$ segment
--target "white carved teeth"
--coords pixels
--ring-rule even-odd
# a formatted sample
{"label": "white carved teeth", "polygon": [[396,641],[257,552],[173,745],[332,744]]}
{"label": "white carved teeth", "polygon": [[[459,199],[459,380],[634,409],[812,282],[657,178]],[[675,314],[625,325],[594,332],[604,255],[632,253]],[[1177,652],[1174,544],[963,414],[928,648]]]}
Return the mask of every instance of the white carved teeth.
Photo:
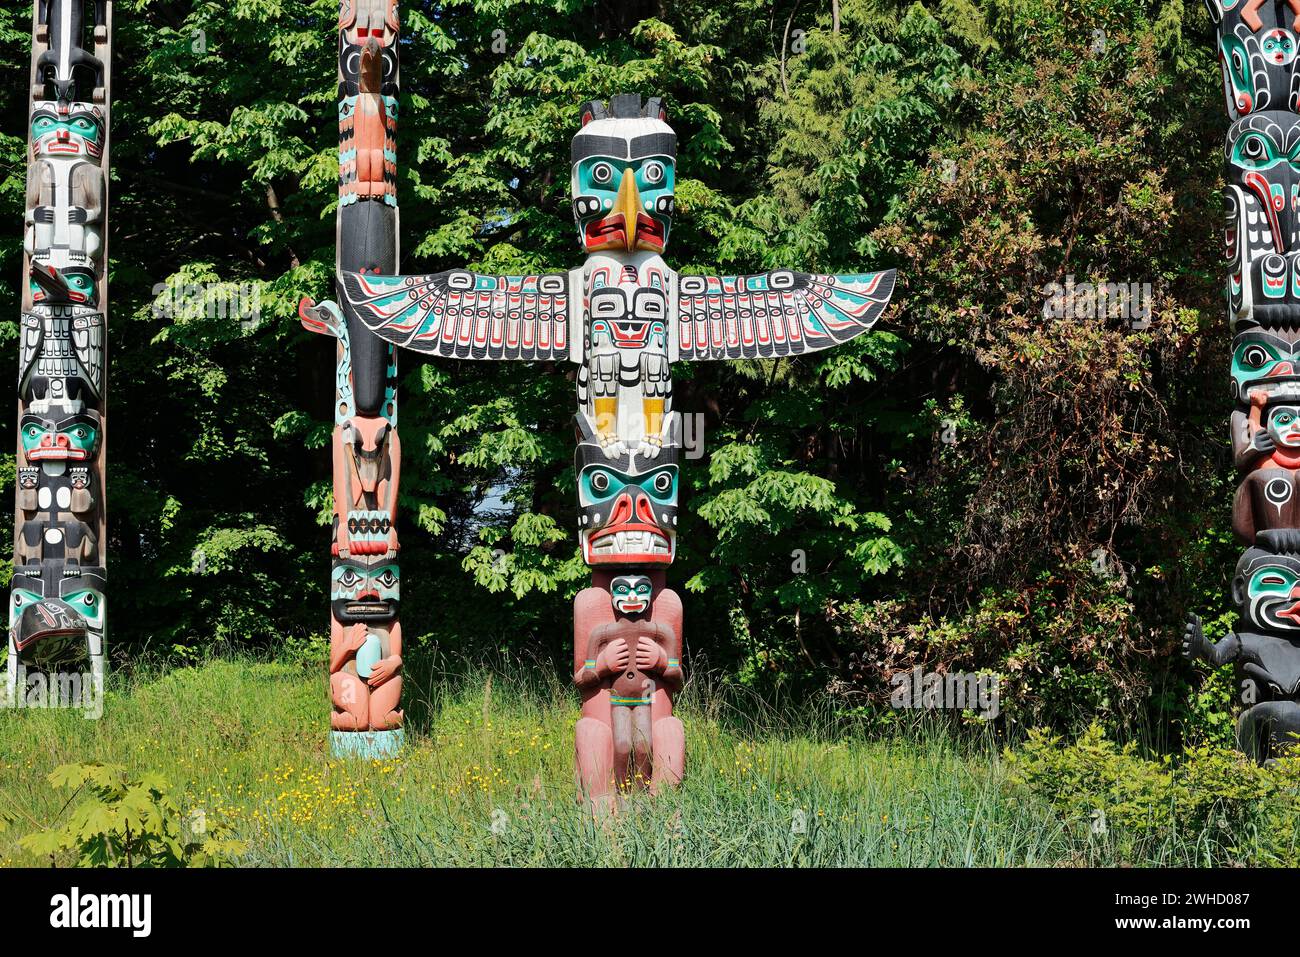
{"label": "white carved teeth", "polygon": [[1285,382],[1263,383],[1257,386],[1252,384],[1251,388],[1263,388],[1272,399],[1300,399],[1300,381],[1283,381]]}
{"label": "white carved teeth", "polygon": [[668,555],[672,553],[669,543],[663,536],[644,531],[624,531],[597,539],[591,546],[592,553],[600,555],[647,554],[658,555]]}

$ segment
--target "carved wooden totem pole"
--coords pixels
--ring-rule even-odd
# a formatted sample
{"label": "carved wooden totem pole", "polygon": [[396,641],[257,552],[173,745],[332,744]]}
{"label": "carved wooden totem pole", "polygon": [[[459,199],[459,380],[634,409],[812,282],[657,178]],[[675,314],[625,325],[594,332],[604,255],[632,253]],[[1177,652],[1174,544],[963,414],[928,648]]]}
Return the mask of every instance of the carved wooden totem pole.
{"label": "carved wooden totem pole", "polygon": [[[401,453],[397,430],[396,349],[328,301],[315,308],[305,299],[300,314],[305,328],[337,338],[333,448],[333,509],[331,599],[330,683],[332,702],[332,753],[377,758],[398,752],[404,742],[400,704],[402,657],[399,599],[398,539],[396,525]],[[398,100],[398,16],[396,0],[342,0],[338,27],[339,199],[335,265],[339,274],[392,274],[398,264],[398,219],[395,146]]]}
{"label": "carved wooden totem pole", "polygon": [[671,363],[797,355],[841,344],[870,328],[891,298],[895,274],[817,275],[782,270],[753,276],[681,277],[663,261],[674,208],[676,138],[660,100],[632,94],[585,104],[571,150],[573,209],[585,263],[569,271],[527,276],[486,276],[458,270],[413,277],[344,269],[338,279],[344,315],[397,346],[441,357],[488,360],[567,359],[577,364],[576,466],[581,553],[592,570],[592,584],[574,598],[574,677],[583,703],[575,741],[577,781],[582,795],[599,806],[613,802],[618,789],[676,784],[685,772],[685,736],[672,702],[682,683],[682,600],[666,585],[666,570],[675,557],[681,428],[672,406]]}
{"label": "carved wooden totem pole", "polygon": [[107,303],[107,214],[108,202],[111,4],[108,0],[37,0],[34,11],[28,160],[18,374],[19,438],[17,445],[14,572],[11,591],[8,682],[12,693],[24,668],[51,671],[87,666],[94,681],[102,683],[104,668],[106,542],[104,501],[105,343]]}
{"label": "carved wooden totem pole", "polygon": [[1227,184],[1225,190],[1228,319],[1233,336],[1231,364],[1232,393],[1236,404],[1230,427],[1234,461],[1242,476],[1233,507],[1233,530],[1246,549],[1236,566],[1231,594],[1240,616],[1239,629],[1214,645],[1204,636],[1199,618],[1191,614],[1184,637],[1184,653],[1219,665],[1233,663],[1243,709],[1236,728],[1239,748],[1261,762],[1290,746],[1300,728],[1300,496],[1296,485],[1300,459],[1300,74],[1296,70],[1297,33],[1300,29],[1300,0],[1206,0],[1217,31],[1229,127],[1224,148]]}

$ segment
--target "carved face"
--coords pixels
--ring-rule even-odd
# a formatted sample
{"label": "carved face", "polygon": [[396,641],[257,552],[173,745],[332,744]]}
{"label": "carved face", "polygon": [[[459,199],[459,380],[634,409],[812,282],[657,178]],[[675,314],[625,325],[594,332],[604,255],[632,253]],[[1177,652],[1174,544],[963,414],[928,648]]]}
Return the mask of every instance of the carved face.
{"label": "carved face", "polygon": [[343,73],[343,86],[346,96],[355,97],[362,92],[376,93],[388,98],[395,98],[397,94],[398,56],[395,47],[381,45],[381,37],[376,37],[373,47],[369,42],[369,37],[358,43],[349,43],[340,35],[340,63]]}
{"label": "carved face", "polygon": [[1233,584],[1233,596],[1244,622],[1253,630],[1300,634],[1300,558],[1289,555],[1274,554],[1262,548],[1252,547],[1245,552],[1238,564]]}
{"label": "carved face", "polygon": [[1280,329],[1271,331],[1255,330],[1241,333],[1234,337],[1231,370],[1235,399],[1242,404],[1248,404],[1250,391],[1262,389],[1268,393],[1271,401],[1290,399],[1300,400],[1300,334],[1300,330],[1295,331]]}
{"label": "carved face", "polygon": [[85,461],[92,458],[96,449],[100,432],[100,418],[94,411],[84,411],[67,415],[62,414],[64,410],[56,407],[48,413],[28,413],[23,415],[20,424],[20,437],[27,462],[57,461]]}
{"label": "carved face", "polygon": [[638,95],[614,97],[609,106],[591,102],[584,107],[582,128],[573,139],[571,153],[572,171],[571,188],[580,241],[587,252],[606,250],[663,252],[667,244],[674,204],[676,138],[657,99],[652,99],[642,106]]}
{"label": "carved face", "polygon": [[362,490],[368,493],[375,493],[381,480],[386,478],[386,465],[388,458],[387,441],[392,430],[386,419],[360,417],[343,423],[340,434],[340,438],[348,452]]}
{"label": "carved face", "polygon": [[44,284],[34,278],[30,279],[30,290],[33,303],[64,304],[83,305],[92,307],[96,306],[98,293],[93,270],[87,267],[66,267],[59,269],[51,269],[45,263],[49,279]]}
{"label": "carved face", "polygon": [[345,624],[394,620],[397,616],[400,596],[400,570],[397,563],[380,557],[372,559],[359,558],[335,559],[332,570],[331,602],[334,619]]}
{"label": "carved face", "polygon": [[657,458],[651,459],[630,452],[609,458],[594,439],[586,436],[577,447],[575,461],[578,482],[580,535],[584,560],[590,565],[626,565],[671,564],[675,554],[678,486],[678,448],[665,445]]}
{"label": "carved face", "polygon": [[1260,47],[1263,58],[1269,64],[1275,66],[1283,66],[1289,64],[1296,58],[1296,37],[1288,29],[1276,28],[1263,32],[1260,36]]}
{"label": "carved face", "polygon": [[80,657],[88,646],[88,634],[102,632],[104,625],[104,578],[102,571],[83,568],[71,575],[57,565],[19,567],[15,571],[11,596],[10,624],[15,643],[24,661],[44,666]]}
{"label": "carved face", "polygon": [[647,287],[624,288],[618,285],[592,289],[588,301],[589,333],[591,343],[607,343],[622,349],[642,350],[650,347],[659,353],[667,350],[667,297],[662,289]]}
{"label": "carved face", "polygon": [[642,575],[614,576],[610,584],[611,599],[614,610],[620,615],[634,617],[645,613],[650,607],[653,589],[650,577]]}
{"label": "carved face", "polygon": [[1294,449],[1300,447],[1300,407],[1287,405],[1270,408],[1268,412],[1267,431],[1277,447]]}
{"label": "carved face", "polygon": [[[1280,255],[1297,248],[1297,223],[1300,205],[1300,116],[1291,113],[1266,112],[1251,114],[1235,122],[1229,130],[1225,150],[1227,180],[1258,201],[1274,252]],[[1266,270],[1262,291],[1266,297],[1272,292],[1280,296],[1284,290],[1285,278],[1281,279],[1282,289],[1270,290],[1270,278]]]}
{"label": "carved face", "polygon": [[34,106],[31,116],[31,137],[33,156],[39,158],[51,157],[56,158],[83,157],[98,161],[102,156],[104,141],[104,122],[102,109],[92,104],[72,102],[65,109],[54,103],[39,103]]}

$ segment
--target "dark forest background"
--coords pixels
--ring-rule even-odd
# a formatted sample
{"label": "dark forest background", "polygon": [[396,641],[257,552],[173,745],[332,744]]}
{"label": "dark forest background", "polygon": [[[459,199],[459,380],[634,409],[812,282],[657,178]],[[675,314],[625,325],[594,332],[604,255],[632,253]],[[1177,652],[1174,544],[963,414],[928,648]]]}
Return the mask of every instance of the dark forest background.
{"label": "dark forest background", "polygon": [[[1237,554],[1229,533],[1228,332],[1220,302],[1222,95],[1205,11],[1177,0],[951,0],[931,5],[874,0],[738,2],[468,0],[442,4],[403,0],[399,182],[404,273],[464,266],[490,272],[569,268],[580,261],[568,201],[568,146],[581,100],[624,92],[664,95],[680,139],[678,213],[667,260],[685,272],[899,268],[901,284],[878,330],[838,350],[797,360],[677,366],[677,409],[705,415],[705,457],[687,463],[675,585],[685,593],[689,663],[763,692],[830,693],[843,708],[883,715],[889,675],[912,666],[1002,674],[1004,721],[1071,728],[1097,717],[1119,732],[1153,728],[1220,737],[1227,731],[1227,677],[1202,681],[1175,653],[1183,611],[1199,609],[1216,639],[1231,622],[1224,590]],[[234,649],[313,649],[327,634],[327,512],[333,343],[299,328],[297,299],[331,294],[336,166],[336,0],[116,1],[112,144],[109,482],[111,655],[118,669],[153,655],[177,662]],[[564,663],[570,638],[570,599],[586,578],[576,547],[570,418],[575,404],[572,367],[405,359],[401,370],[403,628],[411,654],[449,662],[505,653]],[[0,223],[0,337],[15,375],[30,4],[6,0],[0,8]],[[1044,286],[1065,280],[1151,284],[1152,321],[1043,317]],[[259,284],[261,320],[158,313],[152,290],[161,283]],[[13,495],[12,429],[3,430],[2,496]]]}

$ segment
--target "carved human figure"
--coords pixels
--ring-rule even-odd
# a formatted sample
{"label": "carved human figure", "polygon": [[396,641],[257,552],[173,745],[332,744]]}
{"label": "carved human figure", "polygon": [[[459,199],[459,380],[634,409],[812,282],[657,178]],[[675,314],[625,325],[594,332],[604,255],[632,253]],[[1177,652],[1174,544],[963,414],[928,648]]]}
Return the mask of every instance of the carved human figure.
{"label": "carved human figure", "polygon": [[1294,743],[1293,734],[1300,732],[1300,529],[1268,529],[1257,532],[1256,543],[1242,554],[1233,577],[1232,596],[1240,617],[1239,628],[1213,644],[1204,635],[1199,617],[1191,614],[1184,633],[1183,652],[1188,658],[1201,658],[1216,666],[1233,663],[1242,701],[1246,706],[1238,720],[1237,737],[1239,748],[1260,762],[1272,758]]}
{"label": "carved human figure", "polygon": [[684,774],[685,739],[681,721],[672,715],[673,697],[682,687],[681,650],[681,603],[675,592],[662,587],[662,575],[657,589],[653,577],[642,574],[603,575],[601,583],[581,592],[575,601],[574,680],[583,702],[575,739],[577,778],[580,792],[595,803],[609,805],[616,787],[625,791],[637,785],[655,791],[665,784],[676,784]]}
{"label": "carved human figure", "polygon": [[402,654],[401,631],[398,614],[400,584],[397,564],[379,559],[337,559],[333,569],[330,679],[333,707],[332,728],[337,731],[387,731],[402,727],[403,713],[400,709]]}

